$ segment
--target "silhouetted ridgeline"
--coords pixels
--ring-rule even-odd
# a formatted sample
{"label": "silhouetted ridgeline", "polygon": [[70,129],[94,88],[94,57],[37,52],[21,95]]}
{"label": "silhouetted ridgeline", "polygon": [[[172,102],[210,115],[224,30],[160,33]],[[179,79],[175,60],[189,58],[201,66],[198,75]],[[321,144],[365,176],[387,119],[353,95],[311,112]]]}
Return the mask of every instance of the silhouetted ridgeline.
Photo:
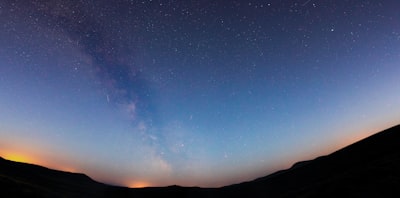
{"label": "silhouetted ridgeline", "polygon": [[220,188],[210,188],[182,187],[176,186],[153,188],[133,189],[106,185],[95,181],[83,174],[71,173],[48,169],[40,166],[9,161],[0,157],[0,175],[1,197],[400,197],[400,125],[398,125],[369,137],[326,156],[320,157],[313,160],[297,163],[290,168],[252,181]]}

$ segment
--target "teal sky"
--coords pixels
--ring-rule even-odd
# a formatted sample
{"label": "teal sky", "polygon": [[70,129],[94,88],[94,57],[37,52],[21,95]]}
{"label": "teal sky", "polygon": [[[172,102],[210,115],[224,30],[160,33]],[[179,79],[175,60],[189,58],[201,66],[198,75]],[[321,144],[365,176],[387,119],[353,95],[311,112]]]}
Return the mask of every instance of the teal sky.
{"label": "teal sky", "polygon": [[215,187],[251,180],[290,166],[297,161],[324,155],[371,134],[400,123],[400,15],[397,1],[384,0],[378,1],[217,1],[105,1],[67,2],[57,1],[0,2],[0,103],[0,155],[11,158],[69,171],[82,172],[101,182],[134,187],[173,185]]}

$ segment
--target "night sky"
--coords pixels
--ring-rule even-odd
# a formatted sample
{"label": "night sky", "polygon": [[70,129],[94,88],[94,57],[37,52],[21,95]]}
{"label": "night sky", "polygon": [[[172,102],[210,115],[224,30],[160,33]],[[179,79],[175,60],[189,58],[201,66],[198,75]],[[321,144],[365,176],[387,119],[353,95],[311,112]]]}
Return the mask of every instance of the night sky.
{"label": "night sky", "polygon": [[215,187],[251,180],[291,166],[294,162],[324,155],[378,131],[400,123],[400,2],[396,0],[304,0],[266,1],[156,0],[130,1],[89,0],[85,1],[43,0],[21,1],[1,0],[0,5],[0,155],[6,158],[73,172],[82,172],[101,182],[132,187],[173,185]]}

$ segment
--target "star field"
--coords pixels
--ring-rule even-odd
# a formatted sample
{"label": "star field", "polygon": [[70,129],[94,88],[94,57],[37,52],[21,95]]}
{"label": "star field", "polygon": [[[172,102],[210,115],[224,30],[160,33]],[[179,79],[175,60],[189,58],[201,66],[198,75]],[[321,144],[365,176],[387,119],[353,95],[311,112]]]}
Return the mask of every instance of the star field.
{"label": "star field", "polygon": [[160,1],[156,0],[138,1],[133,0],[107,1],[7,1],[0,2],[0,155],[64,170],[83,172],[102,182],[133,187],[174,185],[213,187],[251,180],[290,166],[295,162],[326,154],[372,133],[399,123],[400,113],[400,14],[397,8],[400,4],[396,0],[362,1],[307,0],[269,1]]}

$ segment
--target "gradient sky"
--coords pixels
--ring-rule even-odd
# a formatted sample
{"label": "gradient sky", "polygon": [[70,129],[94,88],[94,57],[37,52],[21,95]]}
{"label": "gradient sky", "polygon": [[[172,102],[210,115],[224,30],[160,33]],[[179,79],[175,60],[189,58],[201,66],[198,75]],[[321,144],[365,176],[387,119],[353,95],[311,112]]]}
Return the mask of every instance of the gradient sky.
{"label": "gradient sky", "polygon": [[216,187],[253,179],[290,166],[295,162],[326,154],[376,132],[400,123],[400,4],[397,0],[345,1],[328,0],[246,1],[168,0],[67,1],[61,0],[33,1],[19,1],[3,0],[0,4],[0,155],[6,158],[38,164],[67,171],[82,172],[101,182],[134,187],[174,185]]}

